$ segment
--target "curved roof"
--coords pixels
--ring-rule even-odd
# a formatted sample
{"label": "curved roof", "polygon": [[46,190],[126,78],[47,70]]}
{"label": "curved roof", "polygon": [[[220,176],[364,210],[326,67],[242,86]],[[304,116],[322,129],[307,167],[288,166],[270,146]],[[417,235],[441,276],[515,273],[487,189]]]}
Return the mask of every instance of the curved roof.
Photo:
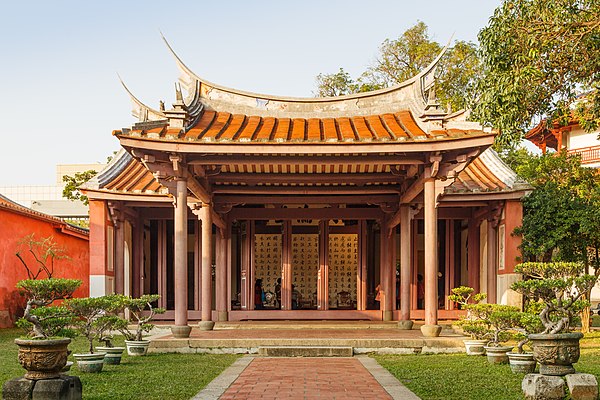
{"label": "curved roof", "polygon": [[333,97],[315,97],[309,98],[280,96],[248,92],[219,85],[211,82],[194,73],[178,56],[163,36],[163,40],[174,58],[181,72],[180,81],[189,94],[187,103],[192,103],[195,97],[200,97],[205,105],[210,109],[261,116],[268,115],[272,116],[296,118],[308,118],[315,117],[314,113],[329,117],[337,116],[341,113],[345,116],[365,115],[396,111],[400,109],[407,109],[415,113],[420,113],[426,105],[428,100],[428,91],[433,85],[435,79],[434,74],[438,63],[449,47],[450,42],[431,63],[417,75],[399,84],[386,88],[374,91]]}
{"label": "curved roof", "polygon": [[212,83],[200,77],[184,64],[167,43],[181,72],[180,83],[189,92],[185,101],[180,86],[176,88],[176,101],[171,109],[158,111],[144,105],[126,88],[132,100],[135,115],[140,120],[130,129],[117,130],[112,133],[118,137],[136,140],[174,142],[255,143],[260,142],[283,143],[397,142],[448,139],[462,139],[474,136],[492,136],[496,133],[489,129],[485,129],[478,123],[465,121],[462,114],[449,115],[437,104],[433,90],[436,68],[448,45],[431,64],[414,77],[394,86],[370,92],[333,97],[305,98],[277,96],[246,92]]}

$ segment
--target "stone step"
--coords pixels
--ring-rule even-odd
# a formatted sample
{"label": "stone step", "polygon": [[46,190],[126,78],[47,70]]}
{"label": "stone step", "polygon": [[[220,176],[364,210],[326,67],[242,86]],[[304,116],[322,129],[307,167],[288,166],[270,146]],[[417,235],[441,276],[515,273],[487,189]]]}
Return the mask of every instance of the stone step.
{"label": "stone step", "polygon": [[266,357],[353,357],[353,348],[348,346],[263,346],[258,348],[258,355]]}

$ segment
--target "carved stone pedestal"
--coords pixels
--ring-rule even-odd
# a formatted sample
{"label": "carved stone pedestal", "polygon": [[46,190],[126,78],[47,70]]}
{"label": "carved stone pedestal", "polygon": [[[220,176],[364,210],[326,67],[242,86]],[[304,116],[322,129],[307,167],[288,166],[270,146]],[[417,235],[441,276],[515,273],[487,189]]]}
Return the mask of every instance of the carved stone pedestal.
{"label": "carved stone pedestal", "polygon": [[10,380],[4,383],[2,393],[2,399],[7,400],[82,400],[82,385],[78,376],[61,375],[57,378],[36,380],[31,380],[23,377]]}

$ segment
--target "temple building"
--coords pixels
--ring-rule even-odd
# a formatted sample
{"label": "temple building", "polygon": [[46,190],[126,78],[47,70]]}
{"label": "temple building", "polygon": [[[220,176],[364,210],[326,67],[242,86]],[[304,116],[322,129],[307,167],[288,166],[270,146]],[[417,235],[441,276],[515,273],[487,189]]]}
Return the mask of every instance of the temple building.
{"label": "temple building", "polygon": [[115,291],[124,294],[160,293],[160,305],[168,310],[162,317],[173,322],[175,336],[188,336],[190,321],[200,321],[200,328],[210,329],[213,321],[260,319],[319,319],[424,320],[426,334],[438,335],[437,320],[457,318],[460,312],[446,299],[452,288],[465,284],[488,293],[489,302],[518,303],[521,299],[507,288],[518,278],[513,268],[517,262],[519,238],[510,234],[522,221],[521,199],[530,189],[489,149],[497,132],[466,120],[466,112],[446,113],[437,103],[433,89],[436,65],[443,54],[416,76],[396,86],[371,92],[324,98],[293,98],[250,93],[213,84],[196,75],[173,53],[182,74],[172,109],[152,109],[130,94],[138,120],[132,127],[113,131],[123,150],[84,189],[90,200],[90,289],[93,296]]}

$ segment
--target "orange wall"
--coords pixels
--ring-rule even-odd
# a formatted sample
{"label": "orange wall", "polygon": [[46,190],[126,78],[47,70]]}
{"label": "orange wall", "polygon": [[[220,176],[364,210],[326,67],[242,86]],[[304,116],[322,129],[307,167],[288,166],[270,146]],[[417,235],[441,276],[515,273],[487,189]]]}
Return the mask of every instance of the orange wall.
{"label": "orange wall", "polygon": [[66,253],[71,259],[55,260],[54,277],[75,278],[83,281],[82,286],[76,291],[75,296],[80,297],[85,297],[89,295],[89,249],[88,240],[83,238],[64,233],[53,227],[54,223],[18,213],[0,209],[0,219],[2,223],[0,233],[0,328],[12,327],[17,316],[21,317],[26,300],[16,291],[15,286],[18,281],[27,278],[27,272],[15,254],[17,250],[19,240],[33,232],[38,240],[52,235],[57,245],[66,249]]}
{"label": "orange wall", "polygon": [[518,200],[511,200],[506,201],[505,210],[505,216],[504,220],[505,224],[505,269],[500,273],[514,273],[514,267],[521,261],[521,254],[519,248],[521,244],[521,237],[513,235],[514,229],[517,227],[522,225],[523,213],[522,203]]}

